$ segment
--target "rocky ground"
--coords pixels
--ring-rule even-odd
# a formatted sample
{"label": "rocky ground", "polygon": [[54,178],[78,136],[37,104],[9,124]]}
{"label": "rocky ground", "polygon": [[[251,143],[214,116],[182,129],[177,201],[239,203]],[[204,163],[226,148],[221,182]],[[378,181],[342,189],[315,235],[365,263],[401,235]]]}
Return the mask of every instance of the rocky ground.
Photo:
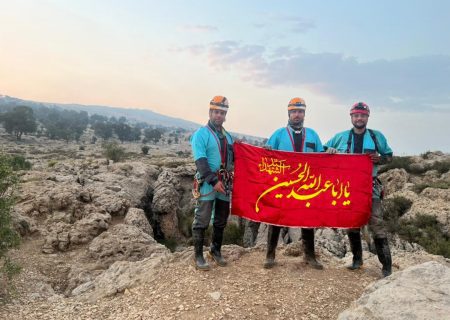
{"label": "rocky ground", "polygon": [[[336,319],[340,313],[349,308],[355,312],[351,315],[343,313],[342,319],[371,319],[360,310],[373,310],[381,305],[385,308],[386,301],[376,300],[368,307],[369,295],[387,296],[399,290],[391,299],[400,298],[405,279],[418,278],[418,282],[406,281],[406,292],[426,292],[427,296],[416,295],[418,307],[425,298],[439,302],[434,308],[439,309],[441,305],[450,305],[449,259],[426,253],[418,244],[402,241],[397,236],[390,239],[393,253],[394,275],[380,282],[380,264],[364,241],[364,268],[356,273],[344,268],[351,260],[348,241],[343,231],[325,229],[316,231],[317,252],[325,267],[323,271],[312,270],[303,263],[298,229],[291,229],[289,234],[294,243],[287,245],[281,244],[277,253],[278,265],[272,270],[263,269],[266,233],[265,226],[261,225],[255,248],[250,249],[232,245],[224,246],[224,254],[230,263],[225,269],[214,266],[208,273],[193,269],[192,249],[189,245],[189,218],[193,211],[193,202],[190,192],[194,168],[188,153],[189,147],[186,143],[176,146],[152,145],[148,156],[142,155],[139,144],[124,144],[128,158],[122,163],[108,163],[101,153],[100,145],[85,144],[82,150],[79,145],[45,141],[32,137],[18,144],[0,133],[4,153],[24,155],[33,165],[32,170],[21,172],[21,182],[17,202],[13,212],[14,227],[23,236],[21,247],[10,252],[10,257],[24,268],[13,282],[16,289],[10,300],[0,306],[0,319],[211,319]],[[381,175],[389,197],[405,197],[413,202],[404,219],[426,212],[436,217],[447,229],[450,224],[449,189],[435,187],[450,182],[450,174],[429,170],[419,176],[408,173],[403,169],[392,169]],[[448,159],[448,155],[432,152],[426,159],[414,158],[414,165],[421,166]],[[161,235],[178,243],[177,252],[173,253],[154,239]],[[434,274],[446,284],[435,298],[432,287],[436,280],[427,278],[428,274]],[[421,265],[435,261],[437,265],[427,265],[407,278],[408,268]],[[418,192],[414,186],[425,183],[426,187]],[[388,312],[390,318],[403,318]],[[397,307],[389,306],[394,313]],[[402,319],[414,319],[410,315]],[[351,316],[363,314],[360,318]]]}
{"label": "rocky ground", "polygon": [[[245,249],[237,246],[225,246],[224,253],[230,264],[224,268],[220,268],[210,261],[213,267],[209,272],[198,271],[194,267],[190,250],[174,254],[170,259],[153,270],[148,270],[148,277],[138,286],[124,290],[111,298],[105,298],[94,301],[74,298],[65,298],[61,295],[55,294],[45,298],[34,295],[18,295],[12,302],[2,307],[0,318],[35,319],[179,319],[334,319],[356,299],[360,296],[366,286],[379,278],[379,269],[373,265],[357,272],[350,272],[329,255],[320,257],[327,267],[323,271],[313,270],[303,263],[303,258],[283,255],[284,247],[278,251],[278,264],[272,271],[261,268],[264,257],[264,248]],[[15,252],[14,257],[23,263],[28,262],[24,270],[16,282],[19,293],[29,290],[33,291],[40,281],[36,274],[45,273],[48,278],[52,278],[52,274],[64,271],[50,269],[38,254],[31,252],[35,248],[31,247]],[[53,257],[64,270],[63,264],[69,264],[68,257]]]}

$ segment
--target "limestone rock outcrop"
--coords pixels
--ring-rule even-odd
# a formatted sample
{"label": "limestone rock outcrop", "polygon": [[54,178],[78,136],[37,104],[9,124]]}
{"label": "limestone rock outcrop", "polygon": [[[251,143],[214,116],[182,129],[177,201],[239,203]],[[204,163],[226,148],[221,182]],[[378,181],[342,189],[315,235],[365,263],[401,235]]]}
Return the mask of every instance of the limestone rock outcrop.
{"label": "limestone rock outcrop", "polygon": [[340,314],[338,320],[367,320],[390,319],[402,320],[427,319],[440,320],[448,319],[450,312],[450,266],[431,261],[411,267],[402,271],[393,273],[392,275],[369,286],[364,293],[351,307]]}

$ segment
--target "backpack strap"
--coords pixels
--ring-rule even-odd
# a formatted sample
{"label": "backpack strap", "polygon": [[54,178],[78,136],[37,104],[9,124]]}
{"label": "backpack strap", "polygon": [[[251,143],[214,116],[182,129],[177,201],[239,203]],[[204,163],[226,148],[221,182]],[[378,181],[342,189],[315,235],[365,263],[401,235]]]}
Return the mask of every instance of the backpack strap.
{"label": "backpack strap", "polygon": [[[375,147],[375,151],[380,154],[379,150],[380,150],[377,138],[373,130],[368,128],[367,129],[374,143]],[[353,135],[354,134],[353,129],[351,129],[348,137],[347,144],[346,153],[351,153],[351,147]]]}
{"label": "backpack strap", "polygon": [[379,145],[375,134],[373,130],[371,129],[366,129],[368,130],[371,137],[375,145],[375,151],[378,153],[380,153]]}
{"label": "backpack strap", "polygon": [[345,153],[351,153],[351,147],[353,135],[353,130],[352,128],[349,132],[349,134],[347,142],[347,147]]}

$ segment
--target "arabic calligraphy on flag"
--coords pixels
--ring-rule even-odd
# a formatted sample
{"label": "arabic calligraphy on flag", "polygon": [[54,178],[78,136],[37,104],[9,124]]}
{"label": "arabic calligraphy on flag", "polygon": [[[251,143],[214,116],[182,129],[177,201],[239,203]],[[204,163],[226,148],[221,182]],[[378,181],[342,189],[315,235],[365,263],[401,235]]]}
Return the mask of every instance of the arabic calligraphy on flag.
{"label": "arabic calligraphy on flag", "polygon": [[325,227],[348,228],[359,227],[367,223],[371,213],[372,195],[372,163],[367,155],[312,153],[302,153],[268,150],[242,143],[234,143],[235,167],[232,199],[232,214],[240,216],[251,220],[283,226],[302,227]]}

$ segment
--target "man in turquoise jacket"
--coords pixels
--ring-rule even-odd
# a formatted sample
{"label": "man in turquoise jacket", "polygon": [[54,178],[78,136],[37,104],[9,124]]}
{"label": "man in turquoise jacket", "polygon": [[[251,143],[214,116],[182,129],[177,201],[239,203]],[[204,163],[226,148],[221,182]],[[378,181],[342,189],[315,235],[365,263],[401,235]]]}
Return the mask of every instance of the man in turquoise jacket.
{"label": "man in turquoise jacket", "polygon": [[[305,116],[306,106],[305,101],[301,98],[296,97],[290,100],[288,107],[288,125],[275,131],[269,139],[266,146],[271,149],[295,152],[323,152],[323,147],[321,141],[318,135],[314,130],[303,126]],[[302,228],[302,235],[305,257],[305,262],[317,269],[323,269],[323,266],[316,260],[314,248],[314,229],[310,228]],[[264,268],[272,268],[275,264],[275,254],[281,228],[281,226],[269,225],[267,250],[266,259],[264,264]]]}
{"label": "man in turquoise jacket", "polygon": [[229,198],[231,179],[231,172],[233,164],[233,140],[230,134],[224,129],[222,125],[225,120],[229,105],[227,99],[222,96],[215,96],[211,101],[209,107],[209,120],[206,126],[200,128],[192,135],[191,140],[192,149],[197,171],[195,178],[199,185],[197,192],[198,204],[195,210],[195,215],[192,227],[195,255],[195,261],[197,269],[204,270],[210,270],[209,264],[205,260],[203,254],[203,247],[205,232],[209,225],[213,211],[214,212],[212,241],[209,253],[219,266],[225,266],[226,262],[221,254],[221,247],[223,238],[223,234],[228,218],[230,210]]}
{"label": "man in turquoise jacket", "polygon": [[[373,178],[372,213],[369,223],[369,227],[374,235],[374,240],[378,258],[382,265],[382,271],[384,278],[392,273],[392,260],[388,242],[386,228],[383,221],[383,216],[381,204],[382,196],[382,187],[381,183],[377,178],[377,165],[386,163],[391,161],[393,153],[384,135],[379,131],[368,129],[367,125],[370,112],[368,105],[363,102],[358,102],[353,105],[350,111],[351,121],[353,125],[352,129],[341,132],[337,134],[324,145],[328,153],[369,153],[374,165],[372,174]],[[348,229],[348,235],[353,256],[353,262],[348,268],[352,270],[358,269],[363,265],[360,229]]]}

